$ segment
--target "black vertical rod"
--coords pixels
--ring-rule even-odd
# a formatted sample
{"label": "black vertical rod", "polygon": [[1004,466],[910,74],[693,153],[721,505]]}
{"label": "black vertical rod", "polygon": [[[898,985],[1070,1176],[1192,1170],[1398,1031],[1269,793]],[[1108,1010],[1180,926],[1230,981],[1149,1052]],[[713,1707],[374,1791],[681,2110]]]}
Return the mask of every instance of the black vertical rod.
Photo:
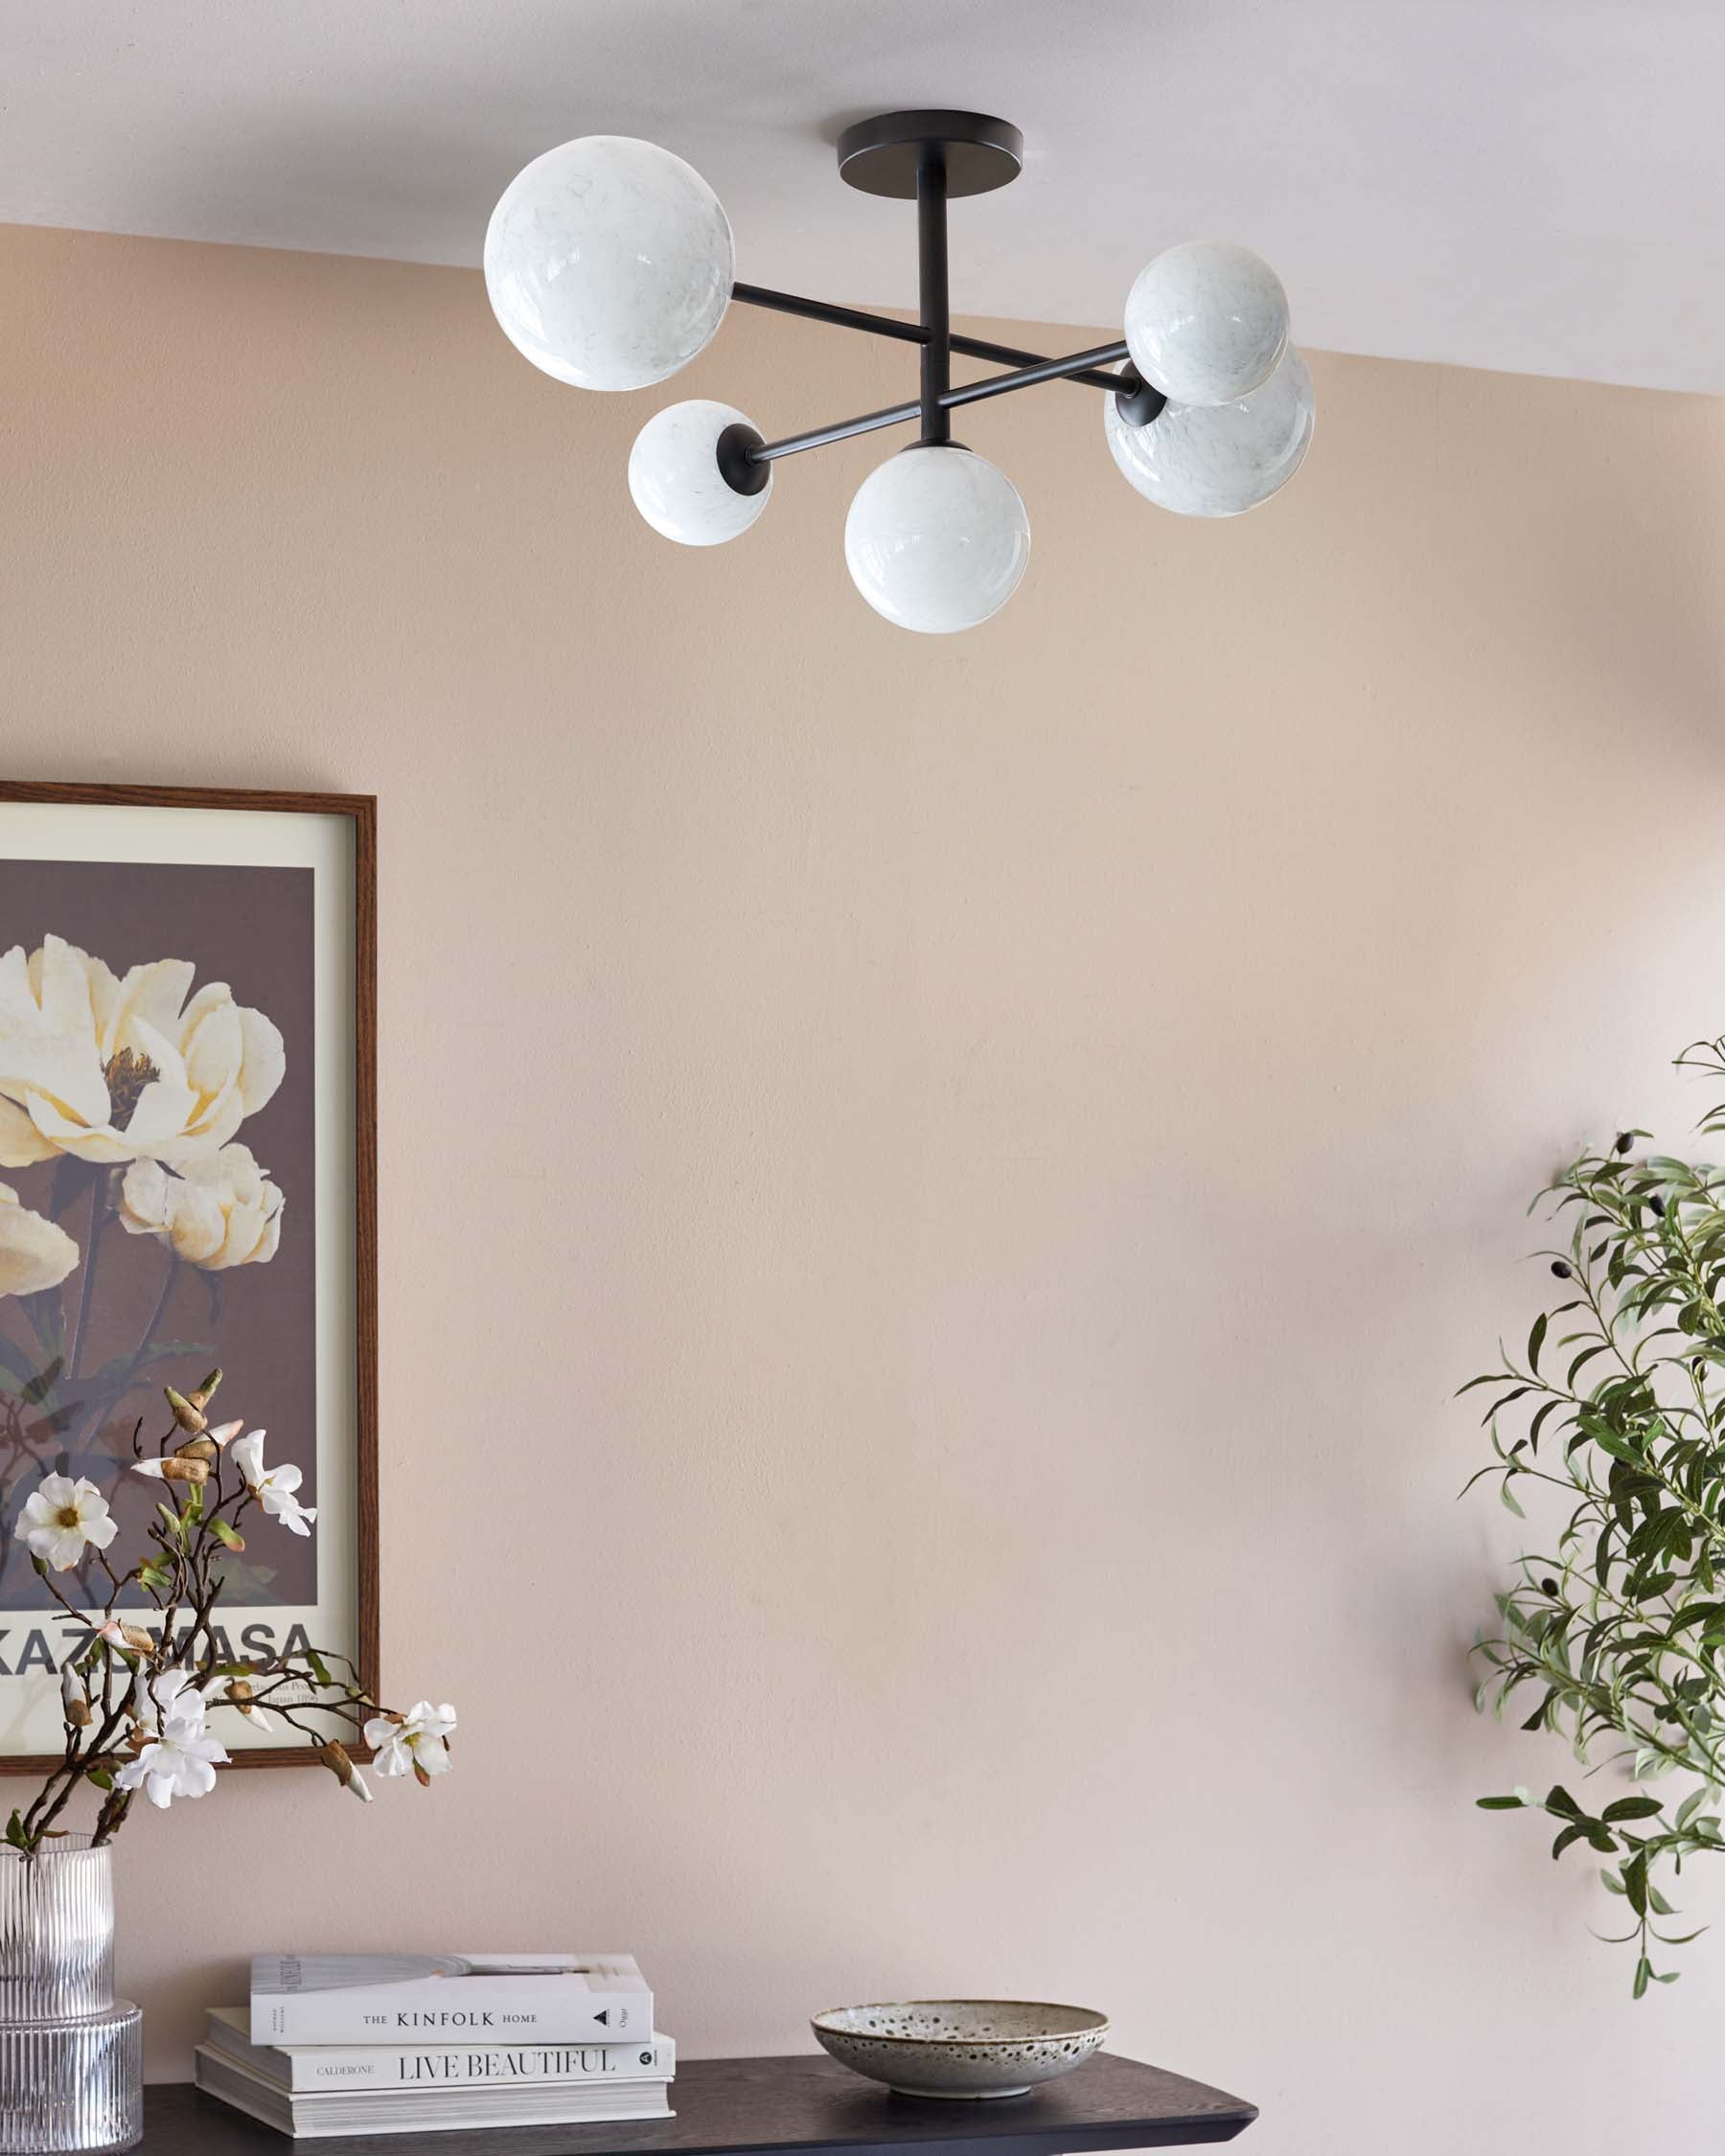
{"label": "black vertical rod", "polygon": [[951,438],[950,421],[942,401],[951,386],[951,362],[946,172],[943,152],[932,146],[923,148],[917,169],[920,319],[926,340],[922,346],[920,386],[921,441],[925,445],[945,445]]}

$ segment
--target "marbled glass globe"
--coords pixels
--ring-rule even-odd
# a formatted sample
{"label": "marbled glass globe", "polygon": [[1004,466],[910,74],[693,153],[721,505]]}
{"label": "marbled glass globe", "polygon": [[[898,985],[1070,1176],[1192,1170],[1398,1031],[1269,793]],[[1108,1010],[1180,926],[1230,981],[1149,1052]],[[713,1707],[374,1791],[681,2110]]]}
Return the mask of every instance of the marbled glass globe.
{"label": "marbled glass globe", "polygon": [[1138,492],[1160,507],[1186,516],[1217,517],[1237,515],[1265,501],[1290,479],[1307,452],[1315,424],[1315,401],[1309,373],[1299,352],[1290,346],[1270,380],[1248,396],[1220,405],[1182,405],[1170,401],[1155,421],[1136,429],[1120,419],[1114,395],[1104,395],[1105,436],[1118,469]]}
{"label": "marbled glass globe", "polygon": [[685,545],[703,546],[721,543],[743,534],[763,512],[771,491],[770,468],[766,485],[758,493],[743,494],[730,488],[718,464],[719,439],[729,426],[753,424],[732,406],[700,399],[674,404],[653,416],[637,436],[629,460],[629,487],[637,509],[651,526],[666,538]]}
{"label": "marbled glass globe", "polygon": [[1030,549],[1028,520],[1021,498],[1009,479],[987,460],[954,445],[916,446],[891,457],[868,475],[853,498],[845,525],[845,556],[854,583],[873,608],[897,626],[927,633],[946,633],[974,627],[995,613],[1010,597],[1024,574]]}
{"label": "marbled glass globe", "polygon": [[499,324],[523,356],[555,378],[584,388],[617,391],[646,387],[675,373],[706,346],[726,311],[733,279],[733,239],[724,210],[706,182],[679,157],[651,143],[619,136],[588,136],[548,150],[518,174],[493,211],[483,255],[488,294]]}
{"label": "marbled glass globe", "polygon": [[1280,282],[1267,264],[1246,248],[1222,242],[1199,241],[1174,246],[1156,257],[1137,278],[1125,307],[1124,333],[1132,359],[1140,376],[1173,401],[1185,404],[1224,404],[1249,395],[1270,378],[1281,358],[1288,337],[1288,306]]}

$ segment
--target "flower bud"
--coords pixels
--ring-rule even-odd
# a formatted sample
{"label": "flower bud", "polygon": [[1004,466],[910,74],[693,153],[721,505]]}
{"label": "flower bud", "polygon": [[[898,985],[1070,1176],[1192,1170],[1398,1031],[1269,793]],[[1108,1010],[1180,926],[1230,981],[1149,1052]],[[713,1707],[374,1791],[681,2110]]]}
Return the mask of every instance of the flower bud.
{"label": "flower bud", "polygon": [[81,1729],[89,1727],[92,1719],[87,1692],[76,1667],[69,1662],[62,1672],[61,1685],[64,1718],[68,1724]]}
{"label": "flower bud", "polygon": [[96,1637],[112,1646],[130,1652],[146,1655],[152,1653],[156,1643],[151,1635],[138,1627],[125,1624],[116,1619],[110,1619],[98,1630]]}
{"label": "flower bud", "polygon": [[170,1481],[201,1484],[208,1480],[209,1469],[206,1459],[174,1455],[162,1459],[160,1467],[161,1479]]}
{"label": "flower bud", "polygon": [[201,1409],[170,1386],[164,1388],[166,1398],[176,1424],[193,1435],[201,1434],[208,1424]]}
{"label": "flower bud", "polygon": [[204,1434],[217,1449],[224,1448],[242,1429],[242,1419],[237,1418],[231,1421],[210,1429]]}
{"label": "flower bud", "polygon": [[335,1776],[341,1786],[352,1791],[360,1800],[369,1803],[372,1800],[372,1792],[342,1745],[337,1740],[329,1739],[318,1747],[318,1755]]}
{"label": "flower bud", "polygon": [[218,1366],[207,1374],[189,1397],[190,1405],[200,1411],[206,1408],[222,1380],[223,1372]]}
{"label": "flower bud", "polygon": [[183,1459],[198,1459],[207,1461],[217,1456],[218,1448],[207,1434],[190,1439],[176,1449],[174,1456]]}

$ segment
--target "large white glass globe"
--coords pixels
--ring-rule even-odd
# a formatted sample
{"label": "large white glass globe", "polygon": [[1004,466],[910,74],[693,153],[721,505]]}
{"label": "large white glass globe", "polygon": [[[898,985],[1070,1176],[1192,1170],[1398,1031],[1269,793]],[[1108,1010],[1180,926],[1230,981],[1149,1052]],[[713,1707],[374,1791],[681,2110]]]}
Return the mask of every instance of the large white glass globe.
{"label": "large white glass globe", "polygon": [[918,446],[891,457],[867,476],[852,500],[845,526],[845,558],[854,583],[872,608],[896,625],[924,633],[947,633],[974,627],[993,615],[1014,592],[1027,564],[1030,541],[1027,516],[1016,489],[998,467],[955,445]]}
{"label": "large white glass globe", "polygon": [[1219,405],[1182,405],[1170,401],[1153,423],[1135,429],[1120,419],[1114,395],[1104,395],[1105,434],[1116,465],[1131,484],[1150,501],[1182,515],[1218,518],[1243,513],[1267,499],[1290,479],[1307,452],[1315,424],[1315,401],[1309,372],[1298,351],[1290,347],[1270,380],[1246,397]]}
{"label": "large white glass globe", "polygon": [[771,490],[770,468],[765,488],[747,495],[733,490],[718,467],[719,438],[732,425],[753,426],[741,412],[721,402],[698,400],[673,404],[654,416],[636,437],[629,461],[629,487],[637,509],[651,526],[666,538],[685,545],[703,546],[721,543],[743,534],[762,513]]}
{"label": "large white glass globe", "polygon": [[510,183],[492,215],[484,249],[485,281],[494,312],[512,342],[534,365],[562,381],[588,389],[619,391],[645,387],[674,374],[707,344],[724,314],[733,282],[733,245],[729,223],[713,191],[690,166],[660,147],[626,136],[589,136],[563,145],[535,159]]}
{"label": "large white glass globe", "polygon": [[1288,306],[1280,282],[1267,264],[1246,248],[1223,242],[1199,241],[1174,246],[1156,257],[1136,279],[1125,308],[1124,332],[1132,360],[1141,377],[1176,402],[1221,405],[1246,396],[1269,379],[1280,360],[1288,337]]}

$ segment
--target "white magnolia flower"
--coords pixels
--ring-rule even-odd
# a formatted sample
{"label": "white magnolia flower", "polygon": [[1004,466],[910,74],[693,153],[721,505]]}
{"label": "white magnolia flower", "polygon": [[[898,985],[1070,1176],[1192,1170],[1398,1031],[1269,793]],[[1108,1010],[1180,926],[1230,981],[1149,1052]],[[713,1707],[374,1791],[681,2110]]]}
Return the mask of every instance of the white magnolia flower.
{"label": "white magnolia flower", "polygon": [[222,1745],[204,1731],[201,1694],[196,1714],[164,1716],[156,1733],[134,1759],[123,1766],[115,1776],[116,1788],[132,1792],[142,1787],[152,1804],[167,1809],[174,1797],[196,1798],[208,1793],[215,1785],[217,1765],[228,1762],[229,1756]]}
{"label": "white magnolia flower", "polygon": [[170,1669],[150,1677],[140,1668],[134,1677],[129,1711],[140,1728],[154,1735],[171,1726],[191,1736],[200,1733],[204,1727],[207,1702],[203,1692],[193,1687],[190,1672]]}
{"label": "white magnolia flower", "polygon": [[272,1259],[278,1247],[284,1197],[245,1145],[233,1141],[212,1154],[186,1161],[176,1174],[152,1158],[139,1158],[126,1170],[118,1217],[129,1233],[159,1236],[180,1258],[211,1271]]}
{"label": "white magnolia flower", "polygon": [[27,1501],[14,1528],[14,1539],[24,1541],[33,1554],[57,1571],[70,1570],[81,1560],[87,1545],[104,1550],[119,1529],[106,1502],[92,1481],[50,1473]]}
{"label": "white magnolia flower", "polygon": [[263,1447],[266,1432],[259,1429],[235,1441],[231,1450],[233,1458],[253,1496],[258,1499],[265,1512],[277,1518],[295,1534],[308,1536],[318,1508],[302,1506],[296,1495],[303,1479],[299,1466],[288,1463],[267,1472],[263,1468]]}
{"label": "white magnolia flower", "polygon": [[59,1285],[79,1263],[78,1244],[56,1222],[22,1205],[13,1187],[0,1182],[0,1295],[24,1295]]}
{"label": "white magnolia flower", "polygon": [[0,956],[0,1165],[18,1167],[66,1153],[101,1165],[150,1158],[179,1165],[216,1152],[233,1138],[242,1121],[272,1098],[286,1069],[281,1032],[262,1012],[236,1003],[226,983],[208,983],[188,1000],[196,969],[186,960],[165,959],[134,967],[121,979],[102,961],[51,934],[28,959],[21,945]]}
{"label": "white magnolia flower", "polygon": [[456,1729],[456,1711],[448,1702],[435,1708],[429,1701],[419,1701],[401,1722],[380,1714],[364,1723],[364,1741],[375,1749],[377,1770],[386,1778],[405,1775],[417,1765],[428,1777],[448,1772],[452,1763],[445,1739]]}

